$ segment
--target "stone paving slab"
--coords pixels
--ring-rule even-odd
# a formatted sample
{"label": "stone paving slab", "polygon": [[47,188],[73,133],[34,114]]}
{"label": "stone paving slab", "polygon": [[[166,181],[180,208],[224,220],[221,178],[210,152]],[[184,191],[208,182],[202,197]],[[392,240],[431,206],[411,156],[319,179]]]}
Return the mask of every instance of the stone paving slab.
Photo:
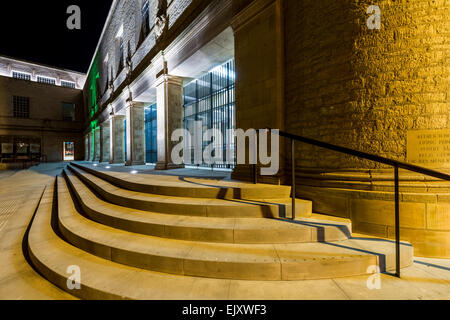
{"label": "stone paving slab", "polygon": [[25,233],[47,184],[52,183],[54,176],[61,170],[62,164],[50,164],[37,168],[16,172],[0,180],[0,218],[1,224],[0,229],[0,300],[47,300],[74,299],[74,297],[59,289],[39,275],[29,264],[23,255],[22,244]]}

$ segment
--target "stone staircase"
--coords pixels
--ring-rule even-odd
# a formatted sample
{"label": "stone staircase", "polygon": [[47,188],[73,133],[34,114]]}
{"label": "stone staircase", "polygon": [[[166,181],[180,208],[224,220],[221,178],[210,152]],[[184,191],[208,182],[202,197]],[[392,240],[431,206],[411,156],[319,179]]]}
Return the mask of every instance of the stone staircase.
{"label": "stone staircase", "polygon": [[[296,206],[297,221],[288,220],[291,211],[290,188],[281,186],[256,185],[238,182],[158,174],[136,175],[102,170],[91,165],[74,163],[68,166],[53,185],[46,190],[31,227],[28,239],[31,260],[44,277],[59,287],[80,298],[87,299],[229,299],[229,285],[245,286],[251,283],[253,289],[239,298],[248,299],[266,299],[279,290],[292,290],[292,285],[306,280],[327,279],[368,274],[370,267],[376,265],[383,271],[393,270],[395,266],[395,249],[392,242],[378,239],[351,239],[351,223],[347,220],[312,214],[311,201],[298,200]],[[81,271],[81,289],[70,291],[67,287],[69,266],[78,266]],[[408,243],[402,243],[402,268],[413,264],[413,249]],[[264,287],[271,288],[269,293]]]}

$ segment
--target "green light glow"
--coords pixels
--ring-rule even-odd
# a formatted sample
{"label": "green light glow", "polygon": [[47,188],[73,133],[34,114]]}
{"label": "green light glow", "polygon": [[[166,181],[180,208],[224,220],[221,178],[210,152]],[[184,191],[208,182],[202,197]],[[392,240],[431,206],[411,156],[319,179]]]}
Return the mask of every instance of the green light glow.
{"label": "green light glow", "polygon": [[97,82],[100,77],[100,74],[98,66],[98,55],[97,55],[94,60],[91,70],[88,77],[90,92],[90,107],[89,105],[90,115],[91,119],[93,119],[95,115],[98,111],[98,109],[99,111],[97,98],[99,95],[98,89],[99,90]]}
{"label": "green light glow", "polygon": [[99,109],[97,98],[99,96],[98,79],[100,78],[100,74],[98,65],[98,55],[96,55],[92,67],[88,76],[89,86],[90,91],[89,92],[90,96],[89,103],[89,114],[91,119],[92,141],[92,154],[95,155],[95,130],[99,129],[98,120],[93,120]]}

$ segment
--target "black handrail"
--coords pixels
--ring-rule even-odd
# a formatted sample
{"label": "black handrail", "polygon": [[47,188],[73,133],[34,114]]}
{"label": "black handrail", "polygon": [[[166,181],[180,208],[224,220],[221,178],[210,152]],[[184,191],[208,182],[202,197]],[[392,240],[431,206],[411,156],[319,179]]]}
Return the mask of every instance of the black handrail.
{"label": "black handrail", "polygon": [[[348,148],[335,145],[317,140],[304,137],[277,130],[277,131],[280,136],[291,140],[292,146],[292,219],[295,219],[296,180],[295,149],[295,143],[296,141],[322,148],[353,156],[380,163],[394,167],[395,195],[395,222],[396,244],[396,276],[400,278],[400,201],[399,168],[444,180],[450,181],[450,175],[426,168],[395,160],[363,152]],[[274,131],[273,129],[267,128],[269,132]]]}

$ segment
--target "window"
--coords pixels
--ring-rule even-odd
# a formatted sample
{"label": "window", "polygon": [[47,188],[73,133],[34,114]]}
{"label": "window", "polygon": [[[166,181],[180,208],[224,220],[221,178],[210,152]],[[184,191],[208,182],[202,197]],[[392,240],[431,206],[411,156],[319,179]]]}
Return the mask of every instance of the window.
{"label": "window", "polygon": [[27,97],[13,96],[13,114],[15,118],[29,118],[30,116],[30,99]]}
{"label": "window", "polygon": [[156,104],[145,108],[145,133],[146,137],[145,141],[146,145],[146,163],[157,163],[158,159],[157,158],[157,105]]}
{"label": "window", "polygon": [[119,49],[119,62],[118,73],[120,73],[124,67],[124,47],[123,38],[121,35],[118,39]]}
{"label": "window", "polygon": [[37,76],[37,81],[40,83],[44,83],[54,85],[56,85],[56,79],[47,77],[39,76]]}
{"label": "window", "polygon": [[71,103],[62,103],[63,113],[63,121],[75,121],[75,104]]}
{"label": "window", "polygon": [[144,40],[148,35],[150,31],[149,18],[149,0],[143,0],[143,5],[141,10],[142,14],[142,34]]}
{"label": "window", "polygon": [[31,74],[21,72],[13,71],[13,78],[24,80],[26,80],[30,81],[31,79]]}
{"label": "window", "polygon": [[66,81],[62,80],[61,82],[61,86],[75,89],[76,87],[75,83],[70,81]]}

